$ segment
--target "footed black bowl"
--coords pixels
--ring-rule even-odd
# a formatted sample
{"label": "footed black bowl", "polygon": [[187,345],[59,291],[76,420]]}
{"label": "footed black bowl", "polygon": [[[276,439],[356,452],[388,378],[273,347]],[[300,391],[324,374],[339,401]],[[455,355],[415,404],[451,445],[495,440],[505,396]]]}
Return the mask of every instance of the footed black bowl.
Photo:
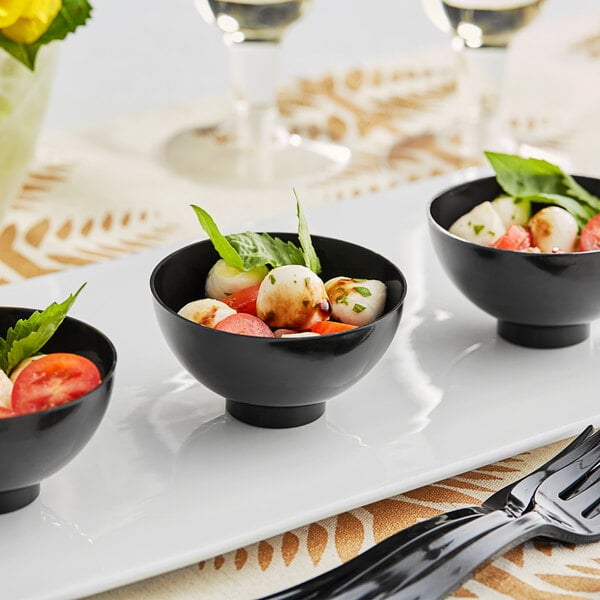
{"label": "footed black bowl", "polygon": [[[481,202],[494,199],[502,191],[494,176],[461,184],[445,191],[431,201],[428,212],[429,229],[434,247],[441,264],[458,289],[475,305],[497,319],[498,335],[511,342],[523,346],[542,348],[564,347],[578,343],[589,337],[591,322],[600,317],[600,251],[544,254],[509,251],[478,245],[449,234],[448,229],[455,220]],[[587,177],[575,177],[579,184],[595,195],[600,195],[600,180]]]}
{"label": "footed black bowl", "polygon": [[[72,460],[91,438],[105,414],[113,384],[113,376],[116,363],[116,351],[109,338],[88,324],[67,316],[49,342],[42,348],[41,352],[69,352],[82,355],[93,361],[100,370],[102,382],[97,388],[73,401],[48,410],[9,418],[0,418],[0,514],[13,511],[31,503],[40,494],[40,482],[56,472]],[[0,331],[1,335],[20,318],[27,318],[34,310],[26,308],[0,307]]]}
{"label": "footed black bowl", "polygon": [[[201,326],[178,315],[177,311],[188,302],[204,297],[204,285],[208,271],[219,257],[209,240],[189,245],[164,258],[154,269],[150,281],[158,323],[167,342],[181,364],[201,383],[226,399],[226,409],[234,417],[249,424],[265,427],[293,427],[312,422],[324,413],[326,400],[339,394],[361,379],[379,360],[390,344],[398,328],[407,287],[404,276],[394,264],[377,253],[351,243],[319,236],[312,236],[313,244],[323,266],[321,277],[324,281],[338,275],[382,280],[387,286],[387,299],[384,313],[374,322],[345,332],[317,337],[293,338],[264,338],[232,334]],[[297,235],[285,233],[270,233],[275,236],[298,243]]]}

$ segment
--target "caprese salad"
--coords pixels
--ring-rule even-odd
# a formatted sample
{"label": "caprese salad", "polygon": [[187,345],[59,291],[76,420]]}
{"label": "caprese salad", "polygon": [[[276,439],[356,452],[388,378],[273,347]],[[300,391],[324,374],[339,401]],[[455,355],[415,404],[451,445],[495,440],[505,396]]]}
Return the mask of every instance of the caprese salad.
{"label": "caprese salad", "polygon": [[312,244],[306,220],[297,201],[298,231],[299,246],[264,233],[247,232],[223,236],[211,216],[202,208],[192,205],[202,227],[208,235],[220,257],[209,271],[204,288],[204,297],[191,301],[179,309],[178,314],[200,325],[236,334],[264,337],[305,337],[338,333],[372,322],[384,312],[387,286],[379,280],[355,278],[345,275],[323,281],[320,276],[321,264]]}
{"label": "caprese salad", "polygon": [[41,411],[67,403],[76,399],[97,387],[102,381],[100,371],[94,362],[83,356],[66,352],[40,353],[41,349],[57,330],[83,286],[76,293],[70,295],[63,303],[53,303],[41,312],[35,311],[28,319],[19,319],[0,340],[0,418],[8,418]]}
{"label": "caprese salad", "polygon": [[449,232],[468,241],[501,249],[526,252],[547,253],[582,252],[600,250],[600,199],[590,193],[578,184],[573,177],[565,173],[557,166],[543,160],[491,152],[485,152],[486,156],[496,173],[496,178],[504,193],[491,201],[482,202],[456,220],[449,228]]}

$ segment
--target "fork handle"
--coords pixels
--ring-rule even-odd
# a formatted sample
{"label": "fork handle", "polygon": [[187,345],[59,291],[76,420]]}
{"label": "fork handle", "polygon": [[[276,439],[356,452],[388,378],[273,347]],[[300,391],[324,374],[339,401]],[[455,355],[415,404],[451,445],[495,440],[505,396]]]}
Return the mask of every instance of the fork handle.
{"label": "fork handle", "polygon": [[[537,536],[551,533],[551,526],[535,511],[530,511],[517,518],[512,517],[500,511],[496,511],[460,528],[461,531],[454,542],[445,547],[440,548],[437,542],[440,552],[436,554],[436,548],[432,547],[433,554],[424,557],[424,565],[418,575],[394,581],[392,577],[383,582],[379,595],[360,596],[344,596],[345,600],[356,600],[364,598],[392,598],[396,600],[414,600],[419,599],[440,600],[446,597],[468,579],[481,564],[524,542]],[[470,540],[465,540],[466,535],[473,535]]]}
{"label": "fork handle", "polygon": [[261,600],[312,600],[327,598],[341,598],[345,590],[354,586],[355,582],[369,579],[373,570],[382,569],[391,562],[396,562],[403,556],[411,553],[417,545],[432,543],[438,537],[473,519],[480,518],[483,512],[480,507],[473,506],[454,510],[415,524],[385,539],[359,555],[333,569],[311,579],[265,597]]}

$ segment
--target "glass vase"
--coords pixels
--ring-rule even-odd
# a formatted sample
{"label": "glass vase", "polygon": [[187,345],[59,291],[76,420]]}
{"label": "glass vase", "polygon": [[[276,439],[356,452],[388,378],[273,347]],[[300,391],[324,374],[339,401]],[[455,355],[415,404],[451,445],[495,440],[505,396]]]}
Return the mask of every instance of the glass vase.
{"label": "glass vase", "polygon": [[8,208],[17,195],[26,177],[28,168],[31,162],[48,103],[58,55],[58,46],[49,44],[39,52],[34,71],[30,70],[6,52],[0,49],[0,224],[4,218]]}

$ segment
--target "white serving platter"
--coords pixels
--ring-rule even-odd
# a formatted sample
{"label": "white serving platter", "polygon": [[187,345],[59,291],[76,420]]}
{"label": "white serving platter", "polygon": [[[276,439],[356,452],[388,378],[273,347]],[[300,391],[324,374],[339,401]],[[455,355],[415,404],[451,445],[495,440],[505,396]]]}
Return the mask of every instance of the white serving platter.
{"label": "white serving platter", "polygon": [[[600,333],[595,323],[589,340],[573,347],[554,350],[532,350],[512,345],[496,337],[495,321],[465,300],[442,272],[430,244],[425,218],[427,202],[438,192],[475,172],[416,183],[389,191],[306,210],[311,232],[345,239],[370,247],[395,261],[406,274],[409,292],[397,337],[380,364],[352,389],[328,402],[325,416],[305,427],[272,431],[245,425],[224,414],[224,400],[191,379],[173,358],[155,322],[148,280],[153,266],[175,247],[161,248],[0,288],[1,304],[41,307],[64,298],[84,281],[89,282],[70,313],[102,329],[115,343],[119,357],[114,391],[108,412],[93,440],[72,463],[43,483],[40,497],[26,509],[0,516],[0,598],[47,600],[89,595],[203,560],[285,531],[578,433],[588,424],[600,425],[600,405],[591,390],[599,389]],[[290,203],[290,217],[256,224],[258,230],[295,231],[294,204]]]}

